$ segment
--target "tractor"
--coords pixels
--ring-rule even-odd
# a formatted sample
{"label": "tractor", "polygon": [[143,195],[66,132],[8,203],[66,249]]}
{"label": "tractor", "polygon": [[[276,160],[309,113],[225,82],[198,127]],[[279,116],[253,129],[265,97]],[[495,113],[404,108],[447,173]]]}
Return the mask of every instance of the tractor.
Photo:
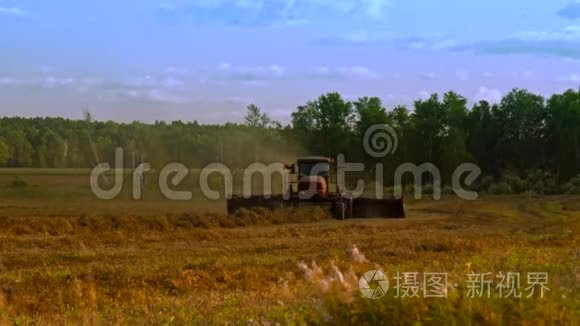
{"label": "tractor", "polygon": [[285,194],[275,196],[253,196],[249,198],[233,195],[227,202],[227,210],[230,215],[242,208],[250,209],[260,207],[273,210],[291,207],[314,206],[325,207],[329,209],[335,218],[340,219],[375,217],[388,217],[401,218],[405,217],[405,206],[403,198],[385,198],[381,199],[360,197],[355,198],[348,192],[341,188],[337,181],[337,167],[333,159],[322,157],[303,157],[298,159],[295,164],[285,165],[287,172],[284,179]]}

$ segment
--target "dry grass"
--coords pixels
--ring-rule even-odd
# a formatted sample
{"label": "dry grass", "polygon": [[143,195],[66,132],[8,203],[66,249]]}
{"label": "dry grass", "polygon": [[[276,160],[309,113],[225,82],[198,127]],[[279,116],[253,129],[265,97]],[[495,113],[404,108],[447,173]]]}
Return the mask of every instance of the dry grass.
{"label": "dry grass", "polygon": [[[423,201],[411,203],[409,218],[401,220],[378,219],[341,221],[329,220],[319,210],[291,211],[275,214],[263,211],[242,213],[233,219],[216,214],[172,213],[154,215],[99,213],[78,215],[63,206],[61,215],[55,207],[46,215],[39,209],[32,213],[12,207],[11,216],[0,217],[0,323],[27,324],[66,324],[221,323],[252,322],[261,323],[294,321],[321,323],[375,323],[409,324],[415,321],[428,324],[451,323],[498,324],[575,324],[578,320],[577,263],[576,258],[580,225],[580,199],[572,197],[527,198],[523,197],[490,197],[471,202],[448,199],[437,202]],[[362,298],[358,292],[335,286],[323,292],[317,283],[305,277],[297,263],[314,261],[321,267],[322,278],[340,271],[346,275],[350,269],[357,278],[369,269],[379,268],[390,274],[396,272],[444,271],[460,286],[449,289],[449,299],[440,301],[424,299],[382,299],[374,301]],[[529,271],[550,272],[550,289],[547,298],[474,300],[465,298],[466,289],[462,287],[470,271],[482,272],[517,271],[523,274]],[[351,249],[355,243],[367,259],[352,260]],[[22,205],[14,202],[2,205]]]}

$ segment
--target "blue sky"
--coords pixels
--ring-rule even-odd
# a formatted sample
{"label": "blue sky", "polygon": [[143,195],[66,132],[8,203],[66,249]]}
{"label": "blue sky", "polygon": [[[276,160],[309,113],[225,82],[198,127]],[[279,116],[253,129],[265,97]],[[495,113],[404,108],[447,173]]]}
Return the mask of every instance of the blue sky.
{"label": "blue sky", "polygon": [[457,0],[200,0],[52,1],[0,0],[0,115],[80,117],[87,106],[97,119],[122,121],[189,120],[212,123],[241,121],[247,104],[255,103],[276,119],[286,122],[295,107],[327,91],[338,91],[350,100],[362,96],[379,96],[389,108],[399,104],[411,106],[413,101],[434,92],[457,91],[472,101],[483,99],[495,101],[515,86],[546,95],[580,86],[580,3],[573,0],[532,1],[518,0],[461,1]]}

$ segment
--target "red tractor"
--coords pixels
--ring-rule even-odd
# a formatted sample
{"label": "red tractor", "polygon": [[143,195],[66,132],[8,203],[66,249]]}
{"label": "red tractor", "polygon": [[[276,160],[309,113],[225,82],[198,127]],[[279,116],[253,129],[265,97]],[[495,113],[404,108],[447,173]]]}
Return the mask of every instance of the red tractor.
{"label": "red tractor", "polygon": [[385,198],[381,199],[371,198],[353,198],[350,193],[341,188],[336,181],[337,169],[332,159],[324,157],[304,157],[297,160],[296,164],[285,166],[289,173],[285,179],[286,194],[266,198],[262,196],[253,196],[249,198],[234,196],[227,201],[227,209],[229,214],[233,214],[241,208],[250,209],[256,207],[262,207],[274,210],[287,207],[314,206],[328,207],[337,219],[372,217],[391,217],[400,218],[405,217],[405,206],[403,198]]}

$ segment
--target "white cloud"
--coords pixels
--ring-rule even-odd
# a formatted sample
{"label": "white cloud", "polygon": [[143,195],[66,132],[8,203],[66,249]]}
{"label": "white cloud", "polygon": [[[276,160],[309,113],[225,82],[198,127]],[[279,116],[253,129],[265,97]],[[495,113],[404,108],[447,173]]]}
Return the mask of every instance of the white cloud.
{"label": "white cloud", "polygon": [[286,19],[272,22],[272,27],[274,28],[286,28],[291,27],[300,26],[308,24],[310,20],[302,18],[300,19]]}
{"label": "white cloud", "polygon": [[562,62],[576,64],[580,63],[580,59],[577,58],[565,57],[563,59],[562,57]]}
{"label": "white cloud", "polygon": [[522,76],[525,78],[529,78],[533,77],[534,73],[532,70],[527,69],[522,72]]}
{"label": "white cloud", "polygon": [[147,91],[147,96],[151,99],[156,101],[174,103],[176,104],[185,102],[185,98],[171,94],[167,93],[165,90],[159,89],[151,89]]}
{"label": "white cloud", "polygon": [[176,4],[171,3],[167,2],[161,2],[158,7],[159,7],[159,9],[171,11],[171,10],[175,10],[179,8]]}
{"label": "white cloud", "polygon": [[119,95],[123,96],[124,95],[133,98],[148,101],[175,104],[185,103],[189,98],[183,95],[184,82],[172,76],[156,76],[146,75],[144,76],[132,77],[127,79],[118,85],[114,84],[113,91]]}
{"label": "white cloud", "polygon": [[19,85],[23,82],[21,80],[11,77],[0,77],[0,86],[10,86]]}
{"label": "white cloud", "polygon": [[353,66],[355,67],[339,68],[338,70],[339,72],[347,75],[351,75],[359,78],[370,79],[379,79],[381,78],[380,74],[377,73],[366,67],[360,66]]}
{"label": "white cloud", "polygon": [[193,21],[197,24],[224,24],[234,26],[267,26],[275,28],[290,28],[305,25],[312,22],[319,23],[321,16],[328,17],[333,17],[338,20],[355,19],[367,21],[384,19],[389,10],[390,0],[253,0],[203,0],[195,1],[171,0],[161,3],[158,7],[158,13],[161,20],[169,23]]}
{"label": "white cloud", "polygon": [[359,1],[361,2],[367,16],[378,19],[383,18],[384,15],[388,5],[390,1],[386,0],[362,0],[364,1]]}
{"label": "white cloud", "polygon": [[437,73],[433,72],[429,72],[422,75],[422,76],[427,79],[432,80],[440,79],[438,78],[440,77]]}
{"label": "white cloud", "polygon": [[223,80],[239,80],[243,82],[258,81],[270,80],[283,78],[286,74],[286,69],[280,65],[274,64],[262,66],[261,65],[253,66],[237,66],[227,63],[222,63],[218,65],[218,79]]}
{"label": "white cloud", "polygon": [[398,36],[388,32],[378,31],[357,31],[339,35],[333,34],[315,39],[315,43],[322,45],[337,46],[349,46],[372,45],[391,47],[397,49],[419,51],[439,51],[443,50],[454,51],[473,51],[477,53],[501,55],[514,54],[532,54],[557,56],[567,58],[580,58],[580,26],[573,25],[550,31],[521,31],[499,39],[491,40],[460,41],[439,33],[435,33],[407,36]]}
{"label": "white cloud", "polygon": [[131,77],[129,78],[124,82],[125,86],[130,87],[144,87],[153,86],[157,85],[157,80],[155,79],[151,76],[147,75],[148,76]]}
{"label": "white cloud", "polygon": [[41,77],[31,77],[27,78],[21,77],[0,77],[0,86],[25,87],[42,88],[46,88],[50,89],[55,88],[65,88],[63,87],[78,88],[85,87],[89,85],[94,84],[94,80],[90,78],[84,78],[66,77],[43,74]]}
{"label": "white cloud", "polygon": [[579,83],[580,83],[580,74],[576,74],[574,73],[560,79],[564,82]]}
{"label": "white cloud", "polygon": [[178,80],[174,78],[166,78],[168,79],[164,79],[161,83],[162,86],[167,89],[173,89],[180,88],[185,84],[180,80]]}
{"label": "white cloud", "polygon": [[234,25],[256,25],[261,24],[277,26],[291,26],[304,23],[317,18],[322,14],[327,15],[341,15],[355,18],[374,19],[383,19],[388,10],[391,0],[258,0],[205,0],[190,2],[175,0],[161,3],[158,7],[159,11],[168,18],[176,16],[192,16],[197,22],[212,23],[224,23]]}
{"label": "white cloud", "polygon": [[364,30],[349,32],[344,34],[340,36],[323,38],[322,41],[327,41],[331,43],[333,42],[337,43],[356,44],[372,43],[379,42],[385,40],[384,35],[369,32]]}
{"label": "white cloud", "polygon": [[431,92],[424,90],[422,90],[418,92],[418,94],[421,100],[426,100],[430,98],[433,92]]}
{"label": "white cloud", "polygon": [[242,81],[241,83],[243,86],[250,87],[261,88],[271,86],[271,83],[267,81],[261,80],[250,80],[246,81]]}
{"label": "white cloud", "polygon": [[238,71],[243,74],[266,77],[282,77],[285,73],[285,69],[280,66],[274,64],[269,66],[244,66],[240,67]]}
{"label": "white cloud", "polygon": [[42,78],[40,81],[40,85],[45,88],[51,88],[62,87],[71,86],[75,84],[76,83],[76,79],[71,77],[62,77],[49,76]]}
{"label": "white cloud", "polygon": [[144,75],[146,76],[131,77],[124,81],[123,86],[130,88],[159,88],[172,89],[181,88],[184,83],[180,80],[173,77],[154,77],[150,75]]}
{"label": "white cloud", "polygon": [[465,70],[457,70],[456,72],[456,76],[459,80],[464,81],[465,81],[469,80],[470,76],[469,72]]}
{"label": "white cloud", "polygon": [[40,72],[43,74],[47,74],[53,71],[53,68],[47,65],[43,65],[39,67]]}
{"label": "white cloud", "polygon": [[171,66],[166,68],[165,72],[170,75],[181,75],[179,76],[185,75],[188,73],[188,69],[180,67],[175,67]]}
{"label": "white cloud", "polygon": [[221,63],[218,65],[218,69],[221,70],[226,71],[230,69],[231,68],[231,64],[229,63]]}
{"label": "white cloud", "polygon": [[476,96],[475,94],[475,98],[477,101],[482,100],[483,100],[487,101],[491,103],[497,103],[501,101],[503,94],[500,90],[496,89],[488,88],[483,86],[478,89]]}
{"label": "white cloud", "polygon": [[420,35],[415,37],[397,38],[393,38],[392,42],[396,46],[405,49],[411,49],[432,51],[452,49],[459,45],[458,41],[447,37],[441,34],[435,33],[431,34]]}
{"label": "white cloud", "polygon": [[522,54],[548,55],[566,58],[580,58],[580,26],[569,26],[559,30],[547,31],[525,31],[513,34],[502,39],[496,40],[471,42],[460,45],[454,49],[464,51],[475,51],[479,53],[495,55]]}
{"label": "white cloud", "polygon": [[173,94],[164,89],[151,88],[149,89],[131,89],[126,92],[126,95],[133,98],[149,101],[156,102],[176,104],[180,104],[186,102],[187,98]]}
{"label": "white cloud", "polygon": [[576,19],[580,18],[580,2],[575,1],[569,4],[563,8],[558,11],[557,14],[558,16],[569,19]]}
{"label": "white cloud", "polygon": [[323,66],[316,69],[311,75],[317,77],[333,79],[360,79],[375,80],[382,79],[382,75],[372,70],[367,67],[361,66],[342,67],[334,68],[330,68]]}
{"label": "white cloud", "polygon": [[459,45],[459,43],[457,40],[449,39],[438,39],[440,40],[435,40],[431,42],[430,47],[431,49],[436,50],[440,50],[451,49]]}
{"label": "white cloud", "polygon": [[227,103],[228,102],[235,104],[238,104],[247,105],[251,104],[255,102],[255,99],[250,97],[240,97],[234,96],[236,97],[231,97],[227,99]]}
{"label": "white cloud", "polygon": [[0,76],[0,87],[16,87],[30,89],[44,89],[49,90],[60,89],[79,92],[96,91],[102,96],[107,93],[109,97],[116,98],[137,98],[142,100],[158,102],[173,103],[182,103],[192,99],[183,95],[184,93],[185,83],[173,76],[164,76],[161,74],[157,77],[148,75],[136,77],[131,77],[124,80],[107,80],[97,77],[78,77],[53,75],[47,74],[53,69],[42,69],[39,75],[30,77]]}
{"label": "white cloud", "polygon": [[340,35],[333,35],[320,38],[315,42],[323,45],[352,46],[373,44],[387,46],[405,50],[435,51],[453,49],[460,47],[462,43],[438,33],[425,34],[414,36],[397,36],[389,32],[358,30],[360,31],[351,32]]}
{"label": "white cloud", "polygon": [[0,15],[11,16],[23,16],[27,14],[27,12],[19,8],[15,7],[0,7]]}
{"label": "white cloud", "polygon": [[512,38],[517,39],[524,41],[551,42],[549,41],[575,41],[580,40],[580,26],[568,26],[563,29],[564,30],[546,32],[542,31],[526,31],[517,33],[512,35]]}
{"label": "white cloud", "polygon": [[98,77],[84,77],[82,78],[77,78],[77,81],[74,86],[78,91],[83,92],[90,90],[88,89],[93,89],[97,87],[101,87],[104,85],[104,81],[102,78]]}

